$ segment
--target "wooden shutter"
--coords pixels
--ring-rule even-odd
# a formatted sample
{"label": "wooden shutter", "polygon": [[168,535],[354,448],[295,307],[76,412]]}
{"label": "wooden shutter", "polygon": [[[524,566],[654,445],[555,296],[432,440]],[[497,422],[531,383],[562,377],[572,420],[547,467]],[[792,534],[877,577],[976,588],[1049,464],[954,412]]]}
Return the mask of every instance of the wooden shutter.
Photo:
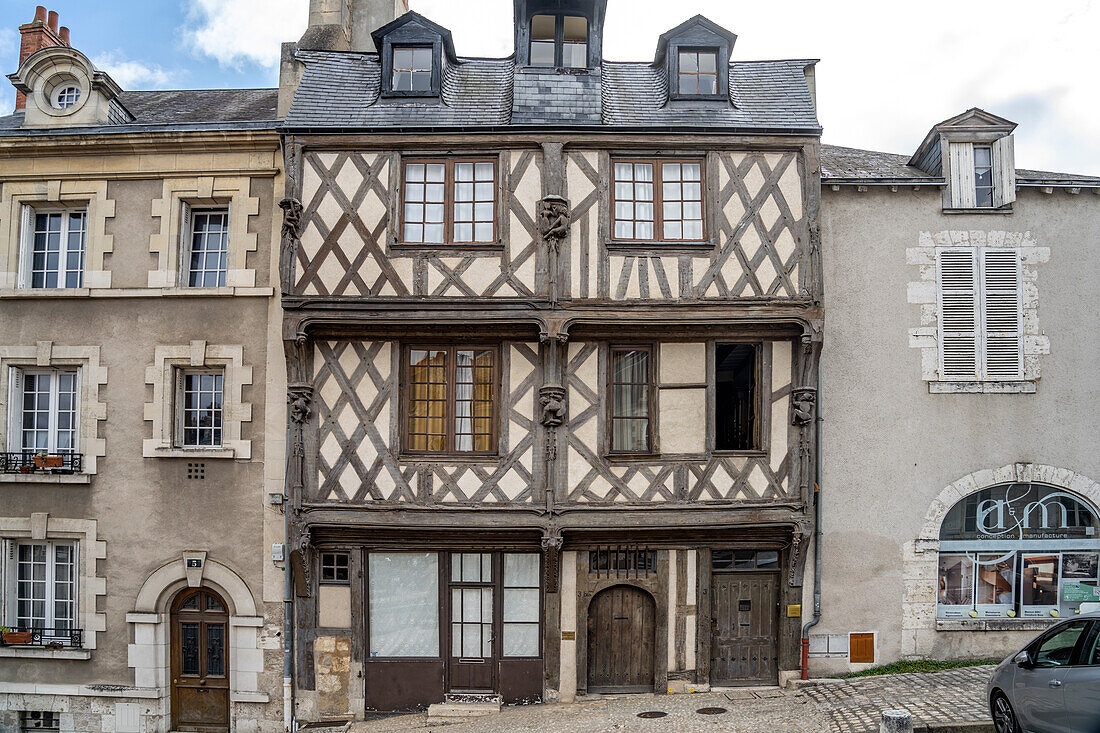
{"label": "wooden shutter", "polygon": [[24,375],[22,369],[15,367],[9,367],[8,383],[9,381],[8,412],[7,419],[8,431],[6,452],[18,452],[22,445],[22,414]]}
{"label": "wooden shutter", "polygon": [[180,201],[181,211],[179,223],[179,244],[177,285],[187,287],[190,283],[190,259],[192,224],[192,207],[186,202]]}
{"label": "wooden shutter", "polygon": [[943,249],[937,252],[937,269],[940,334],[940,375],[941,379],[976,380],[979,374],[979,326],[977,284],[978,264],[975,250],[971,248]]}
{"label": "wooden shutter", "polygon": [[982,326],[984,347],[983,362],[983,377],[987,379],[1018,379],[1023,376],[1022,351],[1021,268],[1018,251],[1013,249],[983,248],[981,252],[982,292]]}
{"label": "wooden shutter", "polygon": [[853,633],[849,635],[849,659],[850,663],[863,663],[870,664],[875,662],[874,633]]}
{"label": "wooden shutter", "polygon": [[19,236],[20,250],[18,268],[17,287],[26,288],[31,286],[31,278],[34,231],[34,219],[35,213],[32,206],[23,204],[21,208],[21,220]]}
{"label": "wooden shutter", "polygon": [[949,156],[951,196],[952,208],[974,208],[976,204],[975,193],[973,143],[949,142]]}
{"label": "wooden shutter", "polygon": [[993,194],[993,201],[995,208],[1010,204],[1016,200],[1016,180],[1014,164],[1013,135],[1008,135],[997,140],[993,143],[992,150],[994,190]]}

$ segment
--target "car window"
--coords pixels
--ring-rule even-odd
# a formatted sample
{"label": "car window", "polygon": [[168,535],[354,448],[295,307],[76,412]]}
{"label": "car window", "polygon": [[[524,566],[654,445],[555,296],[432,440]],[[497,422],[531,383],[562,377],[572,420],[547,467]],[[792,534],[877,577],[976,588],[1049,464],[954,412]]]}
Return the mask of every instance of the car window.
{"label": "car window", "polygon": [[1087,628],[1087,623],[1082,621],[1070,624],[1054,633],[1037,646],[1034,657],[1034,664],[1041,667],[1062,666],[1069,665],[1072,660],[1074,650],[1081,636]]}
{"label": "car window", "polygon": [[1090,635],[1086,640],[1083,647],[1079,663],[1081,665],[1100,666],[1100,622],[1093,622]]}

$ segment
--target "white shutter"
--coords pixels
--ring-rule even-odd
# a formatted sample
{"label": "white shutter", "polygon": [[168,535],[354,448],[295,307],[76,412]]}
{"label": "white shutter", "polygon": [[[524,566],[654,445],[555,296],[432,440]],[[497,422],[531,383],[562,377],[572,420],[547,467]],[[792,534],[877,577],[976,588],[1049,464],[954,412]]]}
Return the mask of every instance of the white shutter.
{"label": "white shutter", "polygon": [[16,367],[10,367],[8,378],[9,385],[7,422],[8,426],[7,446],[6,452],[17,452],[21,449],[22,441],[22,412],[24,376],[22,370]]}
{"label": "white shutter", "polygon": [[979,365],[977,274],[977,261],[975,249],[970,248],[942,249],[937,251],[937,275],[939,315],[940,375],[941,379],[972,380],[978,379]]}
{"label": "white shutter", "polygon": [[192,207],[186,202],[181,201],[181,209],[179,229],[179,247],[177,285],[187,287],[190,283],[190,258],[192,223]]}
{"label": "white shutter", "polygon": [[952,208],[975,208],[975,190],[973,144],[968,142],[962,143],[952,141],[949,145],[949,156],[951,195]]}
{"label": "white shutter", "polygon": [[996,140],[993,144],[992,149],[994,193],[994,207],[1000,207],[1010,204],[1016,200],[1016,180],[1014,164],[1013,139],[1012,134]]}
{"label": "white shutter", "polygon": [[1021,269],[1018,250],[984,247],[981,251],[982,263],[982,314],[984,345],[984,378],[993,380],[1018,379],[1023,376],[1022,350]]}
{"label": "white shutter", "polygon": [[29,205],[21,205],[21,219],[19,237],[20,246],[18,267],[17,288],[26,288],[31,286],[31,278],[34,229],[34,208]]}

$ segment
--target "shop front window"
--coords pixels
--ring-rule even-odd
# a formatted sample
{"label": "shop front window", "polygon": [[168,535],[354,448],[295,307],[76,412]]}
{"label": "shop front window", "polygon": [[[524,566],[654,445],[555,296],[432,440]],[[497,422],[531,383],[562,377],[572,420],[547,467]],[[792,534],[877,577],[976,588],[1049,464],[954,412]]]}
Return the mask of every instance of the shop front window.
{"label": "shop front window", "polygon": [[1082,603],[1100,603],[1100,526],[1095,509],[1082,498],[1057,488],[1040,484],[1012,483],[985,489],[966,497],[949,511],[941,527],[937,590],[939,618],[1050,618],[1080,613]]}
{"label": "shop front window", "polygon": [[439,622],[438,557],[436,553],[373,553],[369,554],[369,599],[370,657],[424,657],[435,658],[439,656]]}

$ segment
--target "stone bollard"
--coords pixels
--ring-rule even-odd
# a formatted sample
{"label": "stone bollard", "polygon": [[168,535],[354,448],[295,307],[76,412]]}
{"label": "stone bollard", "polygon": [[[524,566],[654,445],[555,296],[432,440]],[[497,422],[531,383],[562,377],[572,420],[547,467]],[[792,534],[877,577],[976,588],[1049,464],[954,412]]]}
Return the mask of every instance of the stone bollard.
{"label": "stone bollard", "polygon": [[880,728],[880,733],[914,733],[914,727],[911,714],[907,711],[899,710],[889,710],[883,712]]}

